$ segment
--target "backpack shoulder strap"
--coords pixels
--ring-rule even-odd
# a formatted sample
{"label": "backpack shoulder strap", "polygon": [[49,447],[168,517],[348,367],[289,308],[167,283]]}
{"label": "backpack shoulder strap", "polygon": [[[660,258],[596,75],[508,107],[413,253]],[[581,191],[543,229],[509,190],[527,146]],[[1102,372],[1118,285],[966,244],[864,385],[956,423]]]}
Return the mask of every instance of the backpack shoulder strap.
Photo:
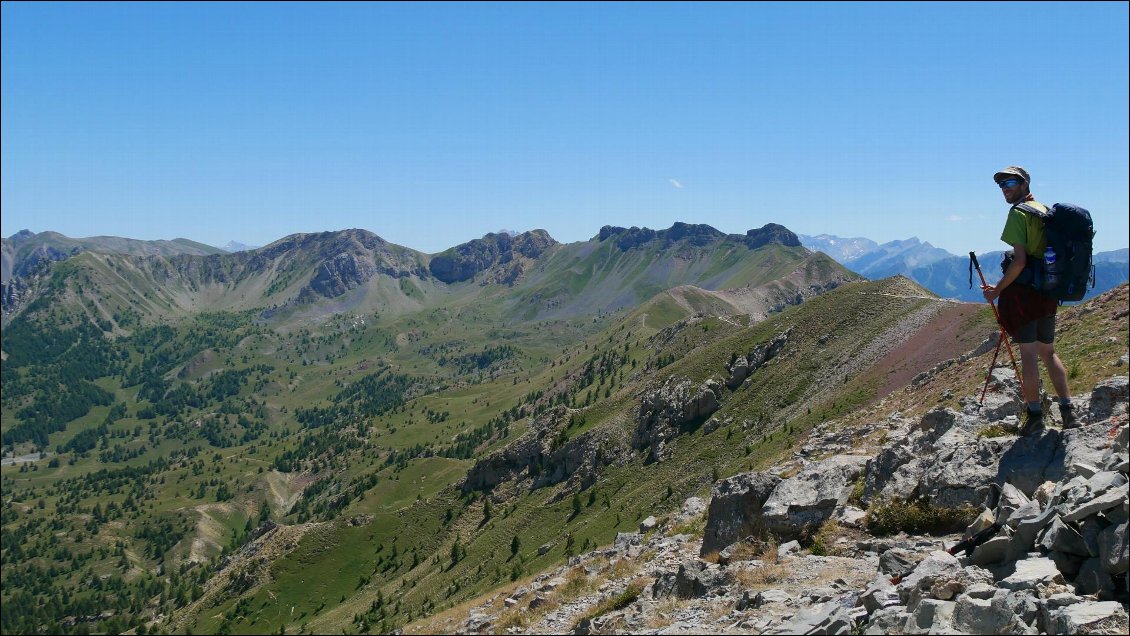
{"label": "backpack shoulder strap", "polygon": [[1051,210],[1040,204],[1034,205],[1028,201],[1014,205],[1013,207],[1021,210],[1039,218],[1044,219],[1051,215]]}

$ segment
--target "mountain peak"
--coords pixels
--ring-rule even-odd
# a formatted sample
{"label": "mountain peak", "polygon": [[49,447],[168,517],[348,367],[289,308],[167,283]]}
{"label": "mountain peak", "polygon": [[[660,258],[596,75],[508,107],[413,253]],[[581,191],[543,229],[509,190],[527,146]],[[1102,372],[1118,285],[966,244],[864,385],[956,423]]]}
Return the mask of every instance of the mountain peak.
{"label": "mountain peak", "polygon": [[220,248],[223,250],[230,253],[255,250],[259,247],[245,244],[237,241],[232,240]]}
{"label": "mountain peak", "polygon": [[785,246],[792,247],[800,247],[801,243],[797,235],[783,226],[775,223],[768,223],[761,228],[748,230],[746,234],[747,244],[751,249],[755,249],[764,245],[771,243],[778,243]]}
{"label": "mountain peak", "polygon": [[603,226],[597,237],[602,242],[614,237],[618,248],[624,251],[655,241],[663,242],[668,244],[685,240],[692,245],[703,246],[728,238],[743,242],[752,250],[770,243],[777,243],[787,246],[801,246],[798,236],[780,224],[770,223],[761,228],[748,230],[745,235],[728,235],[708,225],[676,222],[667,230],[655,230],[637,227],[627,228],[612,226]]}
{"label": "mountain peak", "polygon": [[429,265],[429,269],[433,276],[446,283],[454,283],[471,279],[477,274],[498,265],[512,265],[502,278],[503,282],[513,282],[524,270],[519,257],[527,259],[536,259],[547,250],[558,244],[545,230],[537,229],[514,235],[499,233],[489,233],[480,239],[476,239],[449,249],[434,256]]}

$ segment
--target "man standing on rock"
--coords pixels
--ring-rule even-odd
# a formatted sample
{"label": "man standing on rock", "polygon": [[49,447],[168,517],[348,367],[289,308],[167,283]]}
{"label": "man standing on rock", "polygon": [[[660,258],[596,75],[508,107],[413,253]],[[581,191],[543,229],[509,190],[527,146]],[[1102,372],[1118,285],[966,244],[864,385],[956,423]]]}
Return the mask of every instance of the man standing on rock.
{"label": "man standing on rock", "polygon": [[999,311],[1003,327],[1019,346],[1021,352],[1023,391],[1027,408],[1020,434],[1026,435],[1042,428],[1044,416],[1040,399],[1039,363],[1042,359],[1057,395],[1064,429],[1076,428],[1078,424],[1069,395],[1066,371],[1054,348],[1055,324],[1058,301],[1041,294],[1029,284],[1032,276],[1023,276],[1027,264],[1029,269],[1042,263],[1047,243],[1043,220],[1018,205],[1023,203],[1036,209],[1046,211],[1048,207],[1036,201],[1030,190],[1030,177],[1026,170],[1018,166],[1010,166],[994,174],[994,178],[1010,208],[1001,240],[1012,247],[1012,254],[1005,257],[1007,265],[1002,278],[995,286],[983,285],[983,296],[991,303],[999,297]]}

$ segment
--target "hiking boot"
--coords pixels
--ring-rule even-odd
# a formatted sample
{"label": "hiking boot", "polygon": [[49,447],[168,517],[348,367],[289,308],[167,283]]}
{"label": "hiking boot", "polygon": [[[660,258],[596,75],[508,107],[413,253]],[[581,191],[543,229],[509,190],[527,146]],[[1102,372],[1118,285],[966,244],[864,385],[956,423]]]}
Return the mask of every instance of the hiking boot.
{"label": "hiking boot", "polygon": [[1059,409],[1062,421],[1062,429],[1067,430],[1078,428],[1080,424],[1074,412],[1074,408],[1072,404],[1060,404]]}
{"label": "hiking boot", "polygon": [[1043,429],[1044,424],[1042,411],[1027,411],[1023,424],[1019,430],[1019,436],[1023,437],[1039,431]]}

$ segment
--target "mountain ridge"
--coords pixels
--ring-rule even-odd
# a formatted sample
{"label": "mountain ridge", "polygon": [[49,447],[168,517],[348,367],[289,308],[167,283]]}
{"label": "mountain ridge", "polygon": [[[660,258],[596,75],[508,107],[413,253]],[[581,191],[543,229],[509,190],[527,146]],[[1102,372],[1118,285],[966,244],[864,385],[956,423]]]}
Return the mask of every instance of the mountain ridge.
{"label": "mountain ridge", "polygon": [[[553,259],[562,252],[584,260],[582,253],[596,249],[602,238],[562,246],[541,229],[514,236],[493,233],[430,256],[389,242],[368,230],[358,229],[289,235],[258,249],[231,253],[122,255],[113,251],[117,243],[100,243],[86,258],[75,261],[80,267],[92,267],[123,308],[134,301],[155,316],[210,307],[227,310],[262,309],[269,320],[286,315],[318,316],[317,305],[331,301],[322,316],[347,309],[401,312],[419,309],[432,298],[475,294],[459,287],[475,279],[480,287],[494,285],[512,287],[533,276],[543,283],[543,289],[527,294],[525,309],[511,307],[526,319],[548,313],[575,315],[590,310],[585,303],[598,302],[602,311],[611,311],[653,295],[666,286],[690,283],[714,287],[749,283],[756,273],[730,268],[715,280],[699,280],[711,269],[710,259],[735,257],[709,253],[709,247],[732,243],[753,251],[778,245],[785,249],[799,249],[799,240],[785,228],[773,225],[741,235],[725,235],[712,228],[677,223],[667,230],[605,228],[601,233],[623,234],[617,245],[626,248],[625,237],[637,251],[618,260],[625,271],[618,274],[602,270],[610,263],[588,263],[589,274],[567,274],[576,281],[563,287],[552,282],[560,273],[543,266],[551,260],[566,268],[573,266]],[[39,291],[37,280],[47,280],[51,264],[76,257],[81,250],[37,261],[39,269],[8,281],[1,295],[5,323],[33,302]],[[650,259],[657,261],[632,275],[645,279],[638,291],[619,296],[619,277]],[[598,292],[573,289],[586,276],[599,274],[607,284]],[[677,250],[676,261],[694,260],[698,266],[673,266],[666,274],[662,262],[664,250]],[[26,243],[30,238],[23,236],[19,241],[6,241],[5,248]],[[798,261],[803,255],[797,252],[785,260]],[[119,242],[133,250],[137,242]]]}
{"label": "mountain ridge", "polygon": [[[906,276],[867,281],[826,256],[793,244],[775,228],[735,236],[688,224],[672,232],[612,231],[579,243],[550,246],[509,282],[498,274],[526,255],[497,238],[468,247],[475,274],[450,285],[431,276],[431,256],[393,245],[365,230],[294,235],[253,252],[205,256],[128,256],[84,252],[53,264],[35,280],[39,293],[4,327],[3,340],[4,546],[4,632],[138,631],[388,633],[617,542],[653,515],[660,519],[726,478],[820,456],[843,442],[831,425],[863,419],[882,422],[892,408],[911,418],[937,407],[960,409],[962,397],[980,389],[997,326],[987,306],[943,300]],[[1124,289],[1064,310],[1057,345],[1078,387],[1109,375],[1126,346]]]}

